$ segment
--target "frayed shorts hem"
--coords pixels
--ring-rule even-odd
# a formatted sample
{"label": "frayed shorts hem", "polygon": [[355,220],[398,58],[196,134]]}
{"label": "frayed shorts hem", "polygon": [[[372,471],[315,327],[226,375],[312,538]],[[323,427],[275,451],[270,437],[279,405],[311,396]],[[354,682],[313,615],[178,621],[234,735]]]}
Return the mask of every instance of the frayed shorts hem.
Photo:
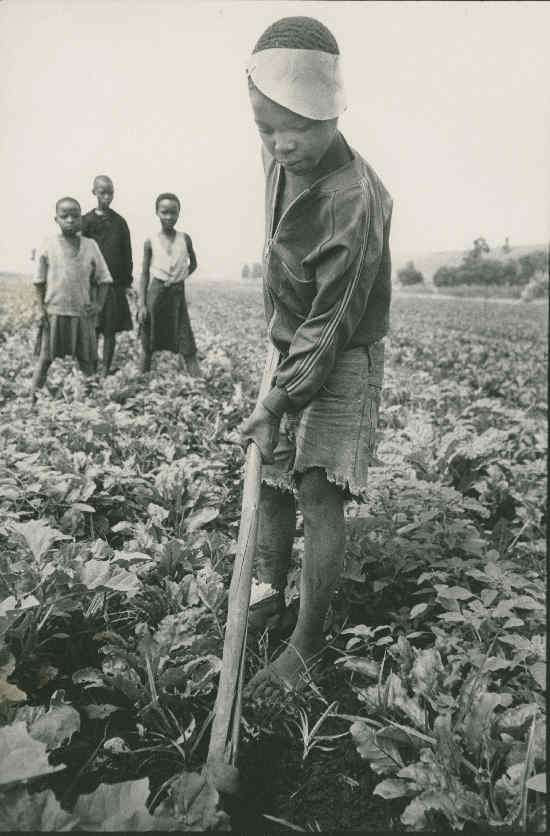
{"label": "frayed shorts hem", "polygon": [[320,465],[312,465],[302,470],[295,470],[289,473],[277,477],[271,476],[262,477],[262,483],[280,491],[293,494],[297,498],[300,477],[305,473],[314,468],[323,470],[328,481],[334,484],[341,489],[345,500],[362,503],[366,501],[367,497],[367,485],[361,486],[355,483],[350,484],[349,480],[345,476],[335,473]]}
{"label": "frayed shorts hem", "polygon": [[328,480],[341,488],[346,499],[362,501],[366,499],[369,467],[379,463],[376,457],[377,428],[384,369],[384,343],[380,341],[366,347],[358,347],[338,355],[332,372],[313,400],[302,411],[285,413],[281,422],[278,442],[274,452],[274,463],[263,466],[262,481],[275,488],[296,494],[300,475],[314,468],[323,468]]}

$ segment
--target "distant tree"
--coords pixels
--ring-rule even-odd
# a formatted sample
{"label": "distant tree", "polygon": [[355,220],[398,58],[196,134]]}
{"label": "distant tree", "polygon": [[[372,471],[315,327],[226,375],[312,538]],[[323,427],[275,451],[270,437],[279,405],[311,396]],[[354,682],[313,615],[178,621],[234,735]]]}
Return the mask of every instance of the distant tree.
{"label": "distant tree", "polygon": [[405,286],[419,284],[424,282],[423,274],[415,268],[413,261],[409,261],[406,265],[397,272],[397,277],[400,283]]}
{"label": "distant tree", "polygon": [[35,261],[36,257],[36,248],[33,248],[31,251],[30,259],[31,261]]}
{"label": "distant tree", "polygon": [[520,257],[517,261],[519,268],[519,284],[527,284],[534,275],[538,272],[548,272],[549,261],[548,260],[548,252],[543,250],[537,250]]}
{"label": "distant tree", "polygon": [[485,238],[479,237],[473,241],[473,248],[464,256],[463,260],[465,264],[476,263],[480,261],[483,255],[490,252],[490,248]]}
{"label": "distant tree", "polygon": [[506,254],[508,254],[511,250],[510,244],[509,241],[509,236],[506,236],[504,245],[502,247],[502,252]]}
{"label": "distant tree", "polygon": [[549,279],[548,270],[538,270],[531,278],[523,289],[521,296],[522,301],[528,302],[534,299],[548,298],[549,292]]}
{"label": "distant tree", "polygon": [[244,264],[242,268],[241,275],[242,279],[248,279],[250,276],[250,268],[248,264]]}
{"label": "distant tree", "polygon": [[259,262],[255,262],[253,265],[252,270],[252,278],[262,278],[263,274],[262,266]]}
{"label": "distant tree", "polygon": [[487,259],[477,260],[471,259],[456,267],[442,267],[433,275],[433,282],[438,287],[449,287],[459,285],[473,285],[500,286],[518,283],[518,263],[512,259],[503,261],[495,259]]}

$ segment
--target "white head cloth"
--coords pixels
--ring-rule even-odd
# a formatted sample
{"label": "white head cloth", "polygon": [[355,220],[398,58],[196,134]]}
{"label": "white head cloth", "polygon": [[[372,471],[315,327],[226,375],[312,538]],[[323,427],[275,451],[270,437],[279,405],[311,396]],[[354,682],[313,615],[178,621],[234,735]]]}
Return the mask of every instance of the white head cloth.
{"label": "white head cloth", "polygon": [[317,50],[285,48],[270,48],[253,53],[247,65],[246,72],[256,87],[267,97],[291,111],[307,118],[315,120],[326,120],[336,118],[346,109],[346,104],[341,76],[339,55]]}

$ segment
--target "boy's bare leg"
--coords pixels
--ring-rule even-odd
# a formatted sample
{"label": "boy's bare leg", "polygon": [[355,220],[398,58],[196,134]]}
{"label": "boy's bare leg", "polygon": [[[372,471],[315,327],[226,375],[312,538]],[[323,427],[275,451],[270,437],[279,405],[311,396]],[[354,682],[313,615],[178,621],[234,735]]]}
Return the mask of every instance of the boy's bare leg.
{"label": "boy's bare leg", "polygon": [[46,380],[48,371],[52,361],[49,358],[43,351],[40,356],[33,376],[31,388],[31,397],[34,402],[36,395],[36,391],[41,388],[42,388]]}
{"label": "boy's bare leg", "polygon": [[140,369],[141,373],[146,373],[151,370],[152,360],[152,352],[142,350],[142,353],[140,365]]}
{"label": "boy's bare leg", "polygon": [[116,345],[116,335],[114,334],[111,336],[104,336],[103,341],[103,370],[106,375],[110,372]]}
{"label": "boy's bare leg", "polygon": [[291,492],[280,490],[262,483],[260,497],[257,542],[254,574],[259,581],[270,585],[279,593],[279,597],[250,612],[249,625],[255,632],[265,629],[269,619],[284,610],[284,594],[291,557],[296,525],[296,506],[294,497]]}
{"label": "boy's bare leg", "polygon": [[196,354],[184,356],[180,352],[179,357],[179,366],[181,370],[185,370],[190,377],[201,377],[201,369]]}
{"label": "boy's bare leg", "polygon": [[83,363],[78,361],[79,368],[82,374],[87,378],[93,377],[96,372],[96,366],[90,363]]}
{"label": "boy's bare leg", "polygon": [[297,624],[286,648],[273,664],[256,674],[247,687],[248,696],[266,696],[283,681],[291,687],[296,685],[308,662],[323,647],[323,628],[331,597],[342,570],[345,546],[345,529],[343,503],[343,496],[340,488],[328,480],[325,471],[320,468],[315,468],[303,474],[299,487],[299,500],[304,519],[304,553],[301,578],[300,607]]}

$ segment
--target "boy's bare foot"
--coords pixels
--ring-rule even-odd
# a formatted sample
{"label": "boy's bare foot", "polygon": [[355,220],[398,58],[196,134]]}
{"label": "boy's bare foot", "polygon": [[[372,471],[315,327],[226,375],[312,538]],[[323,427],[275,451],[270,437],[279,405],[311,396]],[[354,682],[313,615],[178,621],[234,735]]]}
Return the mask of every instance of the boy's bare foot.
{"label": "boy's bare foot", "polygon": [[282,594],[275,594],[261,600],[250,606],[248,617],[248,631],[252,634],[258,634],[263,632],[267,629],[272,629],[277,626],[285,609],[284,600]]}
{"label": "boy's bare foot", "polygon": [[296,644],[289,643],[285,650],[271,665],[257,672],[246,687],[244,692],[246,697],[250,699],[269,699],[278,695],[282,691],[288,691],[299,689],[306,684],[309,672],[318,660],[323,644],[307,648],[302,647],[301,651]]}
{"label": "boy's bare foot", "polygon": [[199,362],[195,354],[184,358],[184,367],[188,375],[192,377],[201,377],[202,375]]}

